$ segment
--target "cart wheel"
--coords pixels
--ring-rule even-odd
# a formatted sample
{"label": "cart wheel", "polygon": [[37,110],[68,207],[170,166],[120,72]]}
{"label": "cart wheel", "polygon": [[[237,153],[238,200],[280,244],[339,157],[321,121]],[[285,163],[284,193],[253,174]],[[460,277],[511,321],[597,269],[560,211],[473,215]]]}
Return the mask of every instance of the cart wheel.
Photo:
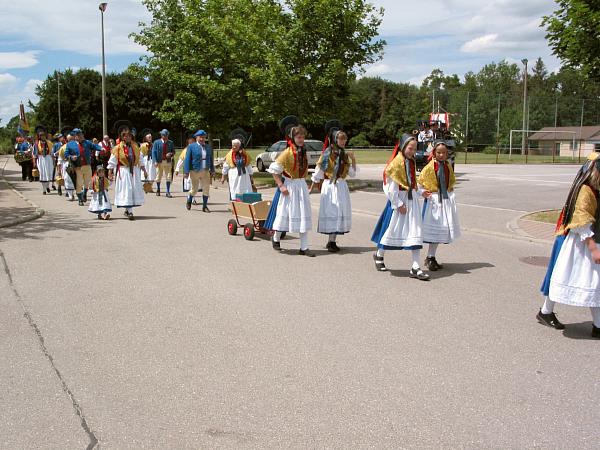
{"label": "cart wheel", "polygon": [[286,234],[286,233],[284,230],[283,232],[281,232],[280,240],[281,238],[281,240],[285,238]]}
{"label": "cart wheel", "polygon": [[243,233],[246,240],[251,240],[253,239],[255,235],[255,231],[253,225],[248,223],[244,226],[244,230]]}
{"label": "cart wheel", "polygon": [[237,224],[235,220],[233,219],[231,219],[228,221],[227,228],[229,235],[235,235],[237,231]]}

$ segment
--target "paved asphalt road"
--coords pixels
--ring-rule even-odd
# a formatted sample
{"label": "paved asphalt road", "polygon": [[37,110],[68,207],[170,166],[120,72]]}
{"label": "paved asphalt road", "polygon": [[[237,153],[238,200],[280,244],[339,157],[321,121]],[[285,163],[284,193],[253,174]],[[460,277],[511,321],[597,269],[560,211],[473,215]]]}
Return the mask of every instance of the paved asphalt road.
{"label": "paved asphalt road", "polygon": [[[440,249],[438,259],[447,266],[427,283],[408,278],[409,254],[391,252],[386,260],[391,273],[375,273],[369,237],[386,199],[376,190],[353,193],[353,232],[338,239],[343,253],[330,255],[322,249],[325,239],[313,232],[309,238],[317,258],[297,257],[298,238],[284,239],[282,255],[274,252],[266,239],[244,240],[242,236],[227,236],[227,191],[219,186],[211,197],[212,214],[186,210],[181,192],[172,199],[150,195],[132,223],[117,211],[110,222],[97,221],[86,209],[55,195],[42,196],[38,184],[16,182],[21,192],[47,211],[46,216],[17,228],[0,229],[0,351],[0,380],[3,386],[0,413],[0,449],[82,449],[361,448],[598,448],[600,430],[599,342],[589,339],[590,319],[588,310],[559,306],[558,313],[567,326],[564,333],[538,325],[534,319],[541,300],[538,288],[546,268],[522,263],[519,258],[549,255],[551,243],[531,242],[513,236],[506,224],[526,211],[560,206],[577,167],[459,166],[458,198],[464,231],[461,241]],[[363,167],[361,177],[378,179],[381,167]],[[16,165],[8,163],[6,177],[16,181]]]}

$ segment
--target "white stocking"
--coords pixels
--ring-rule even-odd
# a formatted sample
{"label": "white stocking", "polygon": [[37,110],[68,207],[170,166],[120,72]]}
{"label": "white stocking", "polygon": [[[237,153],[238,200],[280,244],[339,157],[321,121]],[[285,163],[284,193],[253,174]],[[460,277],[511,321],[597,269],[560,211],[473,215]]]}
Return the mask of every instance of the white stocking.
{"label": "white stocking", "polygon": [[420,257],[420,249],[415,249],[411,251],[412,257],[412,268],[415,269],[415,270],[420,268],[420,263],[419,265]]}
{"label": "white stocking", "polygon": [[593,320],[593,323],[595,327],[600,328],[600,307],[590,307],[591,312]]}
{"label": "white stocking", "polygon": [[428,255],[426,256],[430,257],[434,257],[436,256],[436,252],[439,244],[437,243],[431,243],[429,244]]}
{"label": "white stocking", "polygon": [[554,310],[555,302],[550,300],[548,296],[545,296],[545,300],[543,305],[541,309],[541,313],[544,314],[549,314],[553,312]]}
{"label": "white stocking", "polygon": [[280,242],[282,232],[280,231],[275,231],[274,235],[273,236],[273,241],[276,242]]}
{"label": "white stocking", "polygon": [[303,232],[305,233],[300,233],[300,250],[307,250],[308,248],[308,232]]}

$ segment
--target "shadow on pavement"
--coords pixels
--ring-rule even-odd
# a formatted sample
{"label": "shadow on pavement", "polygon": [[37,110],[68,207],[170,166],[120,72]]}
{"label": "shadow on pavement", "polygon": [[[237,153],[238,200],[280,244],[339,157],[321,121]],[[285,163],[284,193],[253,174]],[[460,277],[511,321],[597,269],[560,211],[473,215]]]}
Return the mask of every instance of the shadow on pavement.
{"label": "shadow on pavement", "polygon": [[[473,271],[478,269],[495,267],[493,264],[485,262],[461,263],[446,263],[442,262],[444,269],[435,272],[427,271],[431,278],[431,280],[435,280],[444,278],[459,274],[469,274]],[[409,278],[409,268],[401,270],[390,270],[391,275],[404,278]]]}
{"label": "shadow on pavement", "polygon": [[105,221],[96,221],[91,213],[89,217],[83,218],[69,214],[57,212],[52,212],[45,215],[41,218],[36,220],[13,226],[0,229],[0,242],[15,239],[44,239],[49,231],[61,230],[65,232],[74,231],[79,231],[107,225]]}
{"label": "shadow on pavement", "polygon": [[592,324],[591,320],[586,322],[577,323],[569,324],[565,324],[565,328],[563,332],[563,336],[571,339],[582,340],[599,340],[596,338],[592,338],[591,333],[592,328]]}

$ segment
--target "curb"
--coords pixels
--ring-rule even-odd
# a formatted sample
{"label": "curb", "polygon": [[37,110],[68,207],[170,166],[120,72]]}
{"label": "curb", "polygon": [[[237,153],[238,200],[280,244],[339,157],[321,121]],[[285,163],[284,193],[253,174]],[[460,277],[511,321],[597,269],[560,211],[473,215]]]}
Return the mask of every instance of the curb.
{"label": "curb", "polygon": [[19,197],[32,206],[35,210],[34,214],[29,214],[14,220],[6,223],[0,224],[0,228],[4,228],[13,226],[25,223],[31,221],[35,220],[45,215],[45,210],[41,208],[26,197],[14,187],[14,185],[3,177],[0,180],[6,183],[14,193],[16,193]]}

